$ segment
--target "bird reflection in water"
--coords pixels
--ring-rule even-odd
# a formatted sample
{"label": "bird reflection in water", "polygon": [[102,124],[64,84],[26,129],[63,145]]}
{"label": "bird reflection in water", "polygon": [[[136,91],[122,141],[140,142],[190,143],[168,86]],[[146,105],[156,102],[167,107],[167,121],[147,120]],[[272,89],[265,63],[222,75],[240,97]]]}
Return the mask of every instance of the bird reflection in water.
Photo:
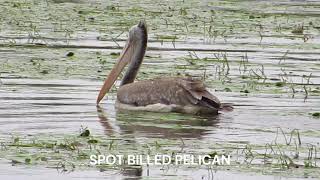
{"label": "bird reflection in water", "polygon": [[[202,139],[203,136],[207,134],[213,133],[218,126],[220,117],[220,115],[212,116],[208,117],[202,116],[187,115],[178,113],[165,113],[143,112],[120,110],[116,110],[114,118],[108,118],[106,110],[97,105],[97,113],[99,121],[104,128],[105,134],[108,136],[118,136],[125,135],[126,137],[132,137],[132,140],[125,142],[135,144],[139,143],[135,140],[140,137],[174,139],[182,139],[187,138]],[[143,172],[143,167],[139,165],[137,166],[126,166],[122,167],[121,174],[126,177],[130,177],[130,179],[141,179]],[[149,168],[146,169],[147,176],[149,173]]]}
{"label": "bird reflection in water", "polygon": [[108,118],[106,113],[104,109],[97,105],[97,112],[100,123],[104,127],[106,135],[125,134],[130,135],[134,135],[142,137],[158,137],[170,139],[177,138],[192,138],[201,139],[205,135],[209,133],[213,133],[215,129],[219,124],[220,114],[213,116],[201,116],[189,115],[177,113],[163,113],[127,111],[128,110],[117,110],[115,116],[115,120],[110,120],[113,118]]}

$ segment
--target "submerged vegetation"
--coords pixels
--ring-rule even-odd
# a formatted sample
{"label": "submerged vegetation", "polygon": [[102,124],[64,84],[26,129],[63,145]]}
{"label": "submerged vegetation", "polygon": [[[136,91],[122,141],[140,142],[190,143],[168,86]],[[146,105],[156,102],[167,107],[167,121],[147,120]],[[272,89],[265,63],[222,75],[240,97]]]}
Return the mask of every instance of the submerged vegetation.
{"label": "submerged vegetation", "polygon": [[[63,78],[67,76],[78,78],[91,74],[91,78],[100,78],[105,75],[105,67],[109,68],[115,58],[112,49],[119,49],[125,38],[128,28],[143,17],[148,22],[150,35],[149,42],[149,50],[181,49],[183,53],[178,57],[173,56],[176,69],[160,68],[163,66],[152,67],[160,74],[150,74],[147,70],[143,71],[147,78],[161,74],[200,76],[204,79],[213,81],[218,90],[228,88],[232,91],[241,92],[278,93],[286,93],[290,91],[293,97],[297,94],[301,94],[306,97],[320,94],[314,87],[319,84],[317,71],[320,67],[312,67],[313,63],[301,66],[294,66],[297,62],[292,60],[304,58],[297,52],[292,52],[302,48],[317,57],[315,50],[320,47],[315,41],[308,43],[300,41],[302,35],[306,35],[309,39],[316,37],[319,33],[316,14],[306,11],[304,15],[296,14],[295,6],[288,4],[282,4],[266,8],[267,2],[260,2],[254,9],[248,8],[246,1],[242,2],[216,1],[209,3],[207,8],[197,8],[205,5],[200,2],[192,1],[172,2],[168,3],[156,2],[158,9],[150,9],[148,2],[137,5],[133,2],[111,2],[107,3],[96,1],[84,6],[85,2],[69,1],[4,1],[0,3],[4,8],[3,14],[9,14],[8,19],[3,19],[1,30],[9,26],[9,30],[1,31],[2,36],[0,45],[14,47],[15,51],[23,53],[33,48],[33,53],[29,55],[30,63],[24,63],[24,68],[20,68],[20,60],[12,56],[2,66],[3,74],[9,72],[18,76],[31,77]],[[196,40],[209,45],[199,49],[184,47],[184,43],[192,43]],[[256,37],[246,50],[241,48],[245,41],[237,40],[246,38],[251,41],[251,36]],[[266,60],[272,62],[263,64],[261,62],[269,53],[273,54],[272,58]],[[282,6],[291,8],[285,13],[277,13]],[[68,51],[67,47],[80,49],[85,48],[79,52]],[[203,54],[196,56],[198,50],[206,50]],[[232,48],[222,48],[227,44],[233,44]],[[108,53],[100,52],[100,48],[108,49]],[[146,57],[146,59],[152,61],[153,54]],[[86,48],[99,48],[88,52]],[[97,38],[98,42],[85,40]],[[272,43],[275,39],[279,39],[280,43]],[[256,56],[260,51],[264,54],[260,57]],[[259,48],[274,48],[264,51]],[[72,59],[64,58],[63,53]],[[161,43],[160,48],[156,47],[157,43]],[[42,49],[53,48],[49,49],[43,53]],[[193,52],[193,57],[187,54]],[[183,64],[184,59],[188,64]],[[308,81],[303,80],[308,76]],[[279,64],[275,66],[277,59]],[[309,55],[311,59],[316,58]],[[264,7],[262,12],[260,7]],[[304,59],[301,63],[309,59]],[[276,88],[272,87],[274,83]]]}
{"label": "submerged vegetation", "polygon": [[[160,177],[187,175],[186,171],[197,169],[248,172],[294,177],[320,177],[319,170],[319,106],[320,88],[319,41],[320,27],[318,3],[297,1],[257,1],[253,7],[252,1],[229,1],[225,0],[209,1],[173,1],[147,0],[142,3],[137,0],[114,1],[50,0],[0,0],[0,101],[0,163],[8,162],[13,165],[31,165],[55,168],[62,172],[76,171],[83,168],[93,170],[98,169],[102,172],[116,170],[122,173],[128,168],[133,168],[141,177],[142,169],[150,169],[156,171],[161,168],[149,166],[89,166],[89,154],[107,153],[142,154],[163,153],[173,155],[179,153],[202,155],[230,154],[232,158],[232,166],[196,167],[181,166],[177,167],[161,167],[162,173]],[[234,113],[223,114],[216,119],[206,119],[175,114],[155,114],[151,113],[123,114],[108,109],[109,120],[96,112],[95,103],[98,88],[118,57],[127,37],[128,29],[142,19],[146,20],[149,33],[148,51],[138,76],[138,80],[148,79],[161,76],[191,76],[204,80],[210,91],[217,93],[223,102],[235,103]],[[82,124],[91,124],[90,128],[82,128],[78,134],[73,133]],[[109,95],[108,106],[113,106],[114,91]],[[167,173],[171,168],[175,171]]]}
{"label": "submerged vegetation", "polygon": [[316,112],[311,114],[313,115],[311,116],[316,117],[320,117],[320,112]]}
{"label": "submerged vegetation", "polygon": [[[294,130],[287,134],[279,127],[275,133],[275,139],[271,142],[264,145],[246,144],[240,144],[236,142],[207,144],[207,145],[202,144],[200,149],[193,149],[197,142],[195,139],[184,139],[183,141],[171,140],[165,140],[161,138],[149,138],[145,141],[140,143],[132,142],[131,138],[127,137],[120,138],[116,137],[108,137],[95,135],[91,135],[90,130],[86,128],[82,128],[79,135],[55,136],[24,136],[22,137],[14,136],[9,140],[0,142],[1,146],[0,156],[10,160],[12,165],[26,164],[41,165],[56,169],[62,172],[69,171],[73,171],[80,168],[96,168],[105,171],[109,169],[117,169],[120,173],[122,169],[128,168],[128,165],[121,164],[111,165],[110,164],[90,165],[90,156],[102,154],[105,155],[114,154],[112,155],[125,154],[147,155],[166,154],[172,156],[182,153],[196,155],[208,155],[212,157],[216,155],[222,154],[231,156],[231,165],[210,165],[212,169],[221,170],[244,171],[249,167],[258,172],[260,167],[263,167],[265,174],[273,174],[275,169],[279,173],[289,171],[295,173],[287,176],[300,176],[319,177],[320,157],[317,146],[303,142],[301,138],[298,130]],[[199,167],[189,165],[176,165],[176,167],[170,167],[175,165],[168,165],[162,165],[168,168],[186,169]],[[137,164],[131,166],[142,169],[141,165]],[[205,167],[209,165],[200,165]]]}

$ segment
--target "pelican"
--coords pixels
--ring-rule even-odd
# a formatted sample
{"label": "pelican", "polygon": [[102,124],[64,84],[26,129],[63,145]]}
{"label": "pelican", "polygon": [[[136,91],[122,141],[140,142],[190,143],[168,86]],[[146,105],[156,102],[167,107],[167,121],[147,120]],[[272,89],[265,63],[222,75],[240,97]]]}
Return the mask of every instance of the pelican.
{"label": "pelican", "polygon": [[98,105],[111,88],[126,65],[129,64],[126,72],[124,75],[117,93],[116,108],[121,109],[142,111],[163,112],[175,112],[193,114],[208,114],[217,115],[219,111],[232,109],[231,105],[220,103],[219,99],[208,91],[202,81],[191,78],[174,77],[162,78],[134,82],[144,57],[146,50],[148,37],[146,24],[144,21],[140,21],[139,23],[131,28],[129,32],[129,37],[121,53],[119,58],[105,81],[98,95],[96,103]]}

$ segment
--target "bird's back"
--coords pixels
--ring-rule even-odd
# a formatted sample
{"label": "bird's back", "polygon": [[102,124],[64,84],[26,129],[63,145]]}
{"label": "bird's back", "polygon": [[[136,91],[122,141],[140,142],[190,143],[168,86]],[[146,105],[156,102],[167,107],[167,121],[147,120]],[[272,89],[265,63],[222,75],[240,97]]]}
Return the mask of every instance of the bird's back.
{"label": "bird's back", "polygon": [[194,108],[191,113],[198,113],[198,111],[204,111],[210,113],[217,113],[219,108],[221,107],[221,104],[217,97],[216,97],[206,90],[205,86],[200,80],[196,80],[191,78],[157,78],[157,79],[141,81],[124,85],[118,89],[117,98],[118,102],[122,104],[129,105],[135,107],[143,107],[156,104],[165,105],[173,107],[171,111],[184,112],[184,108]]}

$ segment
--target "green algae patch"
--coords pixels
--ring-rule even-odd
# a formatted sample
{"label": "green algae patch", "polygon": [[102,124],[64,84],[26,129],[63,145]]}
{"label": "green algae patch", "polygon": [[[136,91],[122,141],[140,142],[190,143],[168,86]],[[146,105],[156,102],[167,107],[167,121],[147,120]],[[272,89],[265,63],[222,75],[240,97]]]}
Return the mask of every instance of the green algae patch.
{"label": "green algae patch", "polygon": [[[139,154],[146,155],[187,153],[212,156],[226,154],[232,155],[232,165],[227,167],[219,166],[214,170],[234,170],[248,173],[252,172],[290,177],[319,177],[319,144],[304,143],[304,138],[320,138],[319,131],[310,129],[292,133],[282,133],[274,129],[275,124],[285,127],[292,123],[282,124],[284,118],[301,123],[299,117],[310,119],[312,123],[317,121],[319,116],[317,102],[320,95],[319,80],[320,67],[319,62],[319,12],[317,3],[292,2],[288,3],[260,1],[253,7],[251,1],[220,1],[205,2],[192,0],[188,1],[154,1],[148,0],[143,3],[127,0],[119,2],[107,1],[58,0],[48,1],[19,0],[11,1],[1,1],[0,21],[0,86],[4,101],[10,103],[8,107],[15,107],[28,101],[15,94],[22,92],[39,92],[48,94],[29,98],[34,102],[24,105],[37,108],[68,107],[84,108],[86,112],[78,116],[71,116],[74,112],[63,114],[58,118],[68,121],[64,116],[82,120],[83,116],[88,115],[85,119],[92,120],[94,112],[87,110],[95,106],[95,97],[100,85],[115,63],[127,38],[127,33],[130,27],[142,19],[147,21],[149,35],[148,50],[138,76],[138,80],[174,76],[190,76],[203,80],[211,92],[218,94],[222,101],[233,102],[236,98],[235,113],[220,116],[216,119],[208,119],[172,113],[164,114],[137,112],[117,115],[116,121],[120,127],[125,129],[125,134],[117,135],[98,135],[90,129],[81,129],[80,133],[70,134],[37,134],[38,129],[34,131],[36,135],[28,136],[21,135],[10,138],[6,137],[0,139],[0,158],[9,160],[12,165],[56,168],[64,172],[86,168],[102,171],[122,170],[123,166],[117,165],[90,166],[90,155],[95,154]],[[22,119],[26,116],[52,118],[58,116],[61,112],[40,112],[44,114],[23,112]],[[49,93],[59,96],[77,96],[86,95],[86,99],[82,101],[74,97],[57,102],[43,102],[47,99],[58,100]],[[276,114],[279,121],[269,126],[268,121],[265,128],[258,128],[261,117],[274,118]],[[256,139],[260,133],[269,137],[273,135],[282,139],[266,143]],[[233,124],[242,112],[249,119],[255,118],[254,122],[245,121]],[[186,170],[209,169],[205,166],[180,166]],[[80,79],[89,80],[83,85],[69,82]],[[148,168],[144,166],[132,166],[131,168],[139,172]],[[282,104],[282,100],[288,103],[301,102],[289,107]],[[270,104],[269,99],[276,100],[281,105]],[[5,113],[7,117],[13,117],[17,114]],[[243,138],[230,140],[222,137]],[[40,84],[52,81],[57,84]],[[205,142],[217,135],[210,143]],[[114,96],[115,87],[109,95]],[[62,89],[56,87],[67,87]]]}
{"label": "green algae patch", "polygon": [[[181,140],[157,138],[151,138],[145,139],[137,144],[133,139],[129,137],[100,136],[94,135],[82,136],[80,135],[90,130],[86,128],[81,131],[80,134],[58,136],[60,135],[49,136],[45,135],[37,136],[27,136],[15,137],[9,141],[1,141],[0,157],[11,161],[12,165],[34,165],[50,167],[54,167],[62,171],[73,171],[79,169],[104,169],[104,171],[111,170],[121,170],[125,165],[120,163],[118,164],[107,164],[93,165],[90,158],[94,155],[130,155],[128,154],[151,156],[158,154],[166,154],[173,157],[178,154],[206,155],[206,161],[211,160],[215,157],[220,155],[231,156],[231,164],[227,166],[215,166],[214,168],[218,170],[225,170],[230,169],[242,172],[259,172],[262,170],[267,174],[274,174],[275,169],[279,174],[290,177],[301,177],[305,175],[312,177],[317,177],[319,171],[317,153],[314,149],[316,146],[305,144],[299,140],[299,132],[295,130],[288,134],[278,130],[274,141],[264,145],[250,144],[252,143],[235,142],[208,144],[199,142],[195,139],[185,139]],[[175,168],[209,168],[205,165],[200,163],[197,167],[180,164]],[[281,136],[286,137],[285,141],[279,139]],[[179,152],[183,146],[184,152]],[[144,170],[145,165],[140,166]]]}
{"label": "green algae patch", "polygon": [[319,118],[320,116],[320,112],[315,112],[310,114],[312,115],[312,116],[316,118]]}

